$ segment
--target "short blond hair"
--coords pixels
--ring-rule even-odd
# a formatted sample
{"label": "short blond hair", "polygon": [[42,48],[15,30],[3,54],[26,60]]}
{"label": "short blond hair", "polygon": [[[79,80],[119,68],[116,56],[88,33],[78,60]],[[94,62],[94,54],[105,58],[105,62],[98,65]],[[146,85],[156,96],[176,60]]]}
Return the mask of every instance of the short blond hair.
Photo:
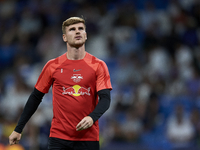
{"label": "short blond hair", "polygon": [[79,23],[83,23],[85,26],[85,20],[83,18],[77,17],[71,17],[69,18],[63,22],[62,27],[62,31],[64,35],[66,32],[66,27],[71,25]]}

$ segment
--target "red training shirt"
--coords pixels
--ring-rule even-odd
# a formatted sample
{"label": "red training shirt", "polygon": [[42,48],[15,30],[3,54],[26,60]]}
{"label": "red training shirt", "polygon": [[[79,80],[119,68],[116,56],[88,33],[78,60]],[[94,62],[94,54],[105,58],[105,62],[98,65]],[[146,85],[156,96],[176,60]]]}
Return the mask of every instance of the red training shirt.
{"label": "red training shirt", "polygon": [[60,138],[60,139],[76,141],[99,141],[99,131],[98,120],[89,128],[85,130],[80,131],[76,131],[76,126],[84,117],[89,115],[93,111],[96,106],[98,102],[98,97],[97,92],[103,89],[112,89],[109,72],[106,64],[101,60],[90,54],[86,52],[86,54],[84,58],[80,60],[71,60],[67,59],[66,53],[58,57],[47,62],[42,71],[35,86],[36,89],[44,93],[48,93],[49,89],[52,84],[53,100],[53,117],[50,132],[50,137]]}

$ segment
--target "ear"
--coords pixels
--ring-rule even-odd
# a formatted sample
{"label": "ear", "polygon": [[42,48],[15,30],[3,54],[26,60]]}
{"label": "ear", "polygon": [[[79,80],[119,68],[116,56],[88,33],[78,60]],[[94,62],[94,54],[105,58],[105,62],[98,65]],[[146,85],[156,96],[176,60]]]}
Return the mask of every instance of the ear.
{"label": "ear", "polygon": [[87,34],[86,32],[85,40],[87,40]]}
{"label": "ear", "polygon": [[66,42],[67,42],[66,34],[63,34],[63,41]]}

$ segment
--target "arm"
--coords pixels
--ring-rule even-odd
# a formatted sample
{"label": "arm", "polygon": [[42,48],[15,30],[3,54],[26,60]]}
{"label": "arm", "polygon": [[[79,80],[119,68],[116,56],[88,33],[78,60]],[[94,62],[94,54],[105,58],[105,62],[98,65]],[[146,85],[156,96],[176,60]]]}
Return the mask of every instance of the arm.
{"label": "arm", "polygon": [[9,141],[10,145],[12,145],[18,143],[21,137],[21,133],[24,127],[28,121],[37,109],[44,95],[45,94],[39,91],[35,88],[34,89],[30,96],[29,97],[29,98],[25,106],[20,118],[16,127],[12,133],[9,137]]}
{"label": "arm", "polygon": [[98,92],[99,98],[99,102],[93,112],[88,115],[93,119],[93,122],[96,122],[106,111],[109,107],[110,105],[110,90],[108,89],[103,89],[105,90],[101,90]]}
{"label": "arm", "polygon": [[86,129],[92,126],[94,122],[98,120],[105,112],[109,107],[110,105],[110,89],[103,89],[98,92],[99,97],[99,101],[93,112],[89,114],[89,116],[84,117],[78,124],[76,128],[77,128],[77,131]]}

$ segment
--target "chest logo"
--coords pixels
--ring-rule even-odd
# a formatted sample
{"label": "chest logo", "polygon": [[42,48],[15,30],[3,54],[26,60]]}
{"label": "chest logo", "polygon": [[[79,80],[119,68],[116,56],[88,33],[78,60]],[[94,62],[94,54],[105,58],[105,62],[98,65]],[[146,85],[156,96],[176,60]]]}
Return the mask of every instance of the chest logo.
{"label": "chest logo", "polygon": [[80,75],[82,74],[72,74],[74,75],[70,78],[74,80],[73,81],[77,83],[81,81],[82,78],[83,80],[83,76]]}
{"label": "chest logo", "polygon": [[73,68],[73,72],[81,71],[81,69],[76,69],[78,70],[74,69]]}
{"label": "chest logo", "polygon": [[65,95],[66,94],[75,96],[86,95],[90,96],[90,86],[89,88],[85,88],[78,85],[73,85],[75,86],[69,87],[67,88],[63,87],[63,93],[61,94]]}

